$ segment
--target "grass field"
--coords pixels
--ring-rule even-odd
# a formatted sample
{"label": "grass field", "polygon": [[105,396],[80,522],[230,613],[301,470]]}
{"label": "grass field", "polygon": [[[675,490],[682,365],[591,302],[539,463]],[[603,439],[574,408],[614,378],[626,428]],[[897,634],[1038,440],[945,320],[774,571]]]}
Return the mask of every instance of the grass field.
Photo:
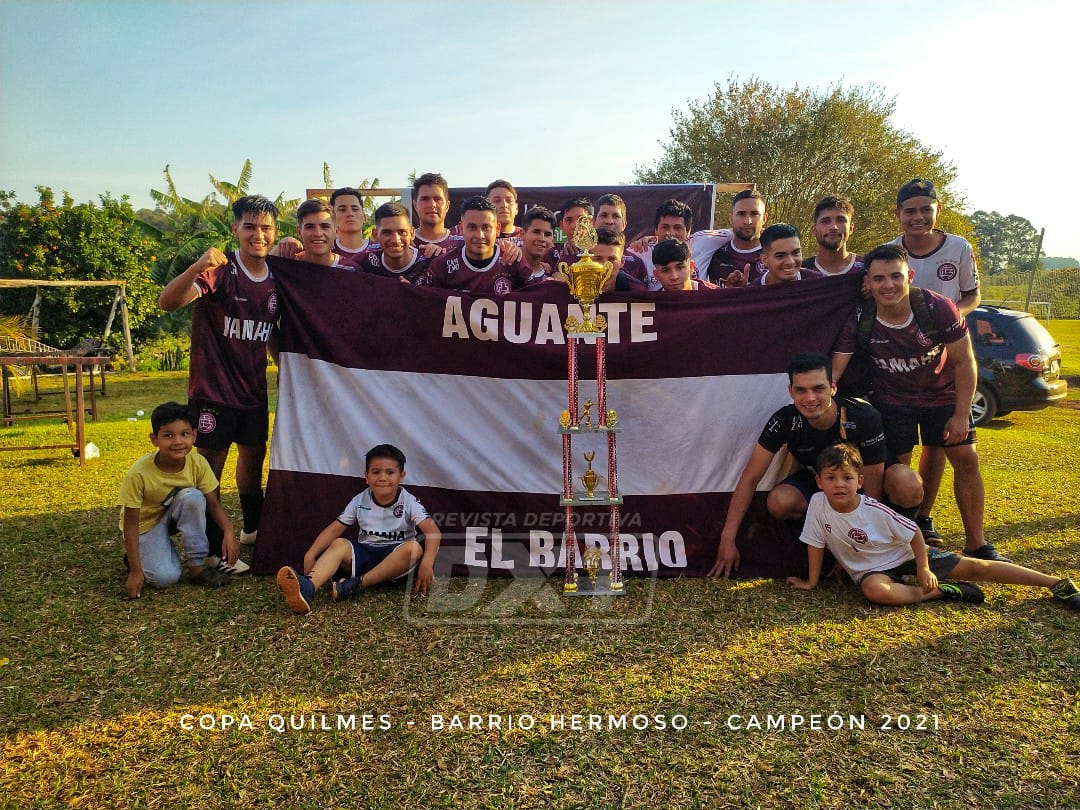
{"label": "grass field", "polygon": [[[242,578],[217,593],[182,585],[132,602],[124,597],[114,502],[121,476],[147,444],[148,421],[134,413],[184,393],[184,374],[111,376],[102,419],[87,429],[103,456],[84,467],[58,451],[0,453],[0,807],[291,808],[707,808],[722,807],[1059,808],[1080,806],[1080,619],[1040,592],[990,584],[986,606],[891,609],[872,607],[850,589],[829,584],[805,595],[778,582],[690,580],[630,583],[630,594],[603,612],[588,603],[512,593],[524,584],[503,581],[485,585],[487,596],[527,602],[544,625],[502,621],[495,612],[478,612],[470,624],[451,625],[391,588],[300,619],[287,612],[271,579]],[[1076,468],[1080,410],[1059,406],[1036,413],[1013,413],[979,433],[987,489],[987,537],[1018,562],[1080,578],[1080,473]],[[0,429],[0,447],[66,436],[59,423]],[[1065,372],[1080,369],[1080,323],[1051,326],[1065,348]],[[960,525],[946,481],[936,514],[951,546],[958,549]],[[432,730],[433,718],[485,714],[481,730]],[[608,716],[649,717],[647,729],[606,729]],[[601,715],[605,730],[574,729],[572,715]],[[233,481],[224,479],[225,506],[238,513]],[[680,726],[684,729],[656,729],[657,714]]]}

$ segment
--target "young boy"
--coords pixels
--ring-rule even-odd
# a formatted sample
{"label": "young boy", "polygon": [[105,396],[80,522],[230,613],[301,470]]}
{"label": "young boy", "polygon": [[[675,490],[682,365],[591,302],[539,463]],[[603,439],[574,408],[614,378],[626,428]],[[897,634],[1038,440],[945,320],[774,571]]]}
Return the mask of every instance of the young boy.
{"label": "young boy", "polygon": [[[812,590],[820,579],[825,547],[871,602],[886,605],[907,605],[934,599],[978,603],[985,598],[980,588],[968,582],[944,581],[946,577],[1047,588],[1071,609],[1080,611],[1080,591],[1070,579],[1056,578],[1012,563],[966,557],[927,547],[918,525],[858,491],[863,483],[861,455],[852,445],[840,444],[826,448],[818,455],[816,480],[822,491],[811,498],[801,539],[808,547],[809,567],[808,579],[789,577],[787,582],[797,589]],[[914,576],[918,585],[903,584],[905,577]]]}
{"label": "young boy", "polygon": [[666,292],[681,291],[691,291],[701,289],[717,289],[717,285],[707,281],[695,279],[693,275],[693,263],[691,259],[691,249],[687,243],[673,238],[664,238],[654,247],[651,254],[654,278],[659,284],[661,290]]}
{"label": "young boy", "polygon": [[[434,578],[433,566],[441,541],[438,527],[418,500],[400,485],[405,477],[405,454],[394,445],[381,444],[368,451],[365,458],[367,488],[354,497],[339,517],[322,530],[304,556],[303,573],[290,566],[281,567],[277,575],[277,583],[291,609],[300,615],[310,612],[316,591],[340,570],[346,574],[346,578],[333,583],[331,587],[333,601],[348,599],[365,589],[407,573],[419,561],[413,593],[426,594]],[[354,541],[342,536],[343,530],[355,524],[359,524],[359,538]],[[417,529],[424,534],[423,544],[416,540]]]}
{"label": "young boy", "polygon": [[206,459],[198,453],[192,453],[196,435],[194,416],[187,407],[174,402],[166,402],[152,411],[150,442],[157,449],[140,457],[126,473],[119,492],[118,504],[121,508],[120,527],[124,540],[128,573],[125,585],[127,596],[139,598],[145,581],[158,589],[177,583],[181,572],[180,559],[170,539],[171,533],[179,533],[191,575],[190,582],[215,588],[227,584],[229,576],[206,564],[208,552],[206,517],[208,512],[223,533],[232,564],[236,560],[238,548],[231,524],[219,501],[218,481]]}

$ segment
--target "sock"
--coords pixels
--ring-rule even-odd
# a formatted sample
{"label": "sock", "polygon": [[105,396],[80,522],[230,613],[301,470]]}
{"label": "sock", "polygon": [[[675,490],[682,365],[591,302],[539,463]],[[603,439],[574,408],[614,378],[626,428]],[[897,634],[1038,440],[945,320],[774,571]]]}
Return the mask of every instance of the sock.
{"label": "sock", "polygon": [[243,518],[243,531],[248,532],[252,532],[257,531],[259,526],[264,498],[263,492],[260,488],[257,492],[245,494],[241,493],[239,497]]}
{"label": "sock", "polygon": [[885,504],[900,515],[914,522],[916,518],[917,506],[907,507],[902,507],[887,501]]}
{"label": "sock", "polygon": [[208,510],[206,517],[206,531],[209,547],[208,555],[213,556],[222,557],[223,532],[210,515]]}

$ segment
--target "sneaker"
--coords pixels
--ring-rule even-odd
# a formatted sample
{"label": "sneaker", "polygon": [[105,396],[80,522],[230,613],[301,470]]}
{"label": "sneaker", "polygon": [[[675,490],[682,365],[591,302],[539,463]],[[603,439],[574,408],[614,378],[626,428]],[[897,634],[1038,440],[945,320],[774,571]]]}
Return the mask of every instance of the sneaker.
{"label": "sneaker", "polygon": [[943,546],[943,538],[934,526],[932,515],[915,517],[916,524],[922,532],[925,543],[929,546],[938,547]]}
{"label": "sneaker", "polygon": [[206,564],[215,568],[221,573],[227,575],[238,575],[246,573],[250,571],[250,565],[238,557],[234,564],[230,566],[226,560],[216,555],[207,557]]}
{"label": "sneaker", "polygon": [[239,536],[238,541],[240,545],[251,546],[255,545],[257,540],[257,530],[250,532],[244,531],[242,530]]}
{"label": "sneaker", "polygon": [[332,597],[335,602],[347,600],[355,597],[357,593],[361,590],[360,586],[359,579],[354,577],[340,580],[333,582],[331,586]]}
{"label": "sneaker", "polygon": [[942,598],[947,601],[964,602],[975,604],[979,604],[983,603],[985,598],[982,590],[976,585],[966,582],[939,582],[938,586],[942,593]]}
{"label": "sneaker", "polygon": [[315,593],[315,588],[310,578],[299,573],[293,568],[289,566],[284,566],[277,572],[276,581],[287,603],[294,613],[301,614],[310,613]]}
{"label": "sneaker", "polygon": [[219,588],[229,584],[230,580],[228,576],[213,566],[207,562],[200,574],[190,576],[190,584],[203,586],[211,588]]}
{"label": "sneaker", "polygon": [[983,545],[973,550],[964,550],[964,556],[989,561],[1010,562],[1011,560],[1005,557],[998,552],[993,544],[989,543]]}
{"label": "sneaker", "polygon": [[1053,585],[1050,589],[1052,594],[1057,598],[1061,600],[1071,609],[1080,611],[1080,590],[1074,582],[1067,578],[1063,578]]}

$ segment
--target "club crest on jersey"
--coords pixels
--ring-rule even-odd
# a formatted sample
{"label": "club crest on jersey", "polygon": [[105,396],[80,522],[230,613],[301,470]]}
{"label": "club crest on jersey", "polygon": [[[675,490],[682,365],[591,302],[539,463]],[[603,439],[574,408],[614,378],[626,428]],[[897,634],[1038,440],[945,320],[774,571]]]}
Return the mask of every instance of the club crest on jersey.
{"label": "club crest on jersey", "polygon": [[276,315],[278,308],[278,297],[277,297],[276,291],[269,294],[267,301],[267,310],[271,316]]}
{"label": "club crest on jersey", "polygon": [[498,295],[505,295],[511,292],[512,287],[509,278],[505,276],[500,276],[495,279],[493,286],[494,293]]}
{"label": "club crest on jersey", "polygon": [[833,530],[831,524],[827,523],[824,523],[823,525],[826,532],[831,534]]}
{"label": "club crest on jersey", "polygon": [[197,428],[199,433],[207,434],[213,432],[216,428],[216,418],[211,412],[200,412]]}
{"label": "club crest on jersey", "polygon": [[404,508],[403,504],[397,504],[394,508],[392,513],[395,518],[400,518],[403,516]]}
{"label": "club crest on jersey", "polygon": [[934,341],[920,330],[918,330],[915,336],[919,345],[925,348],[928,348],[934,345]]}
{"label": "club crest on jersey", "polygon": [[957,265],[951,262],[945,262],[938,266],[937,274],[938,278],[943,281],[952,281],[958,276],[958,269]]}
{"label": "club crest on jersey", "polygon": [[867,543],[869,538],[865,531],[856,527],[852,527],[848,532],[848,537],[855,545],[863,545]]}

